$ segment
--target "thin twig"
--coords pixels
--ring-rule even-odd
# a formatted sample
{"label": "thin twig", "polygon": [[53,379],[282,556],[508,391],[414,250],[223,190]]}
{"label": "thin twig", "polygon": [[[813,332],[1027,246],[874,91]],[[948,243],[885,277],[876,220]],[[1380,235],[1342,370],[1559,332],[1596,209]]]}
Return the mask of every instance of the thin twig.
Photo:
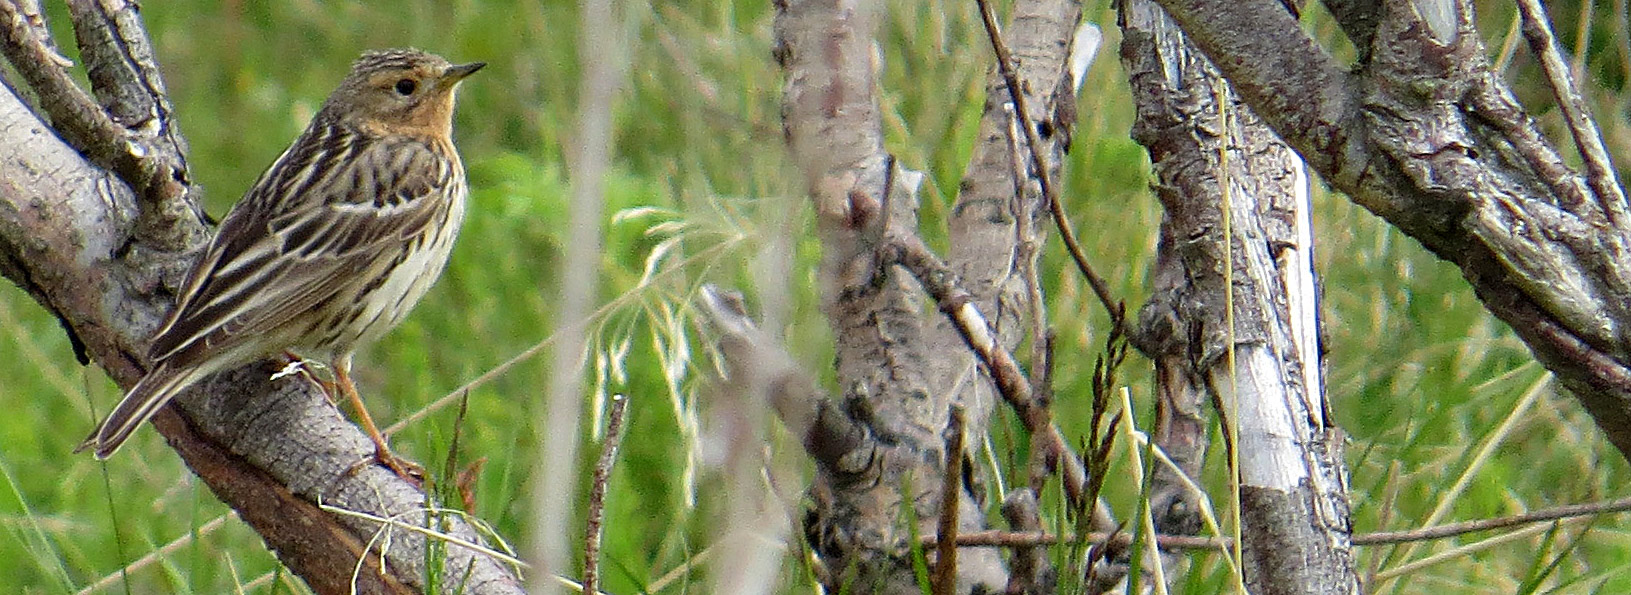
{"label": "thin twig", "polygon": [[593,472],[586,522],[584,549],[585,560],[582,587],[584,593],[597,594],[598,564],[602,535],[606,489],[611,471],[621,439],[628,398],[622,395],[613,395],[605,437],[600,455]]}
{"label": "thin twig", "polygon": [[1021,160],[1020,119],[1010,114],[1004,130],[1007,141],[1010,173],[1013,184],[1012,215],[1015,221],[1014,232],[1015,237],[1017,270],[1023,281],[1029,314],[1029,331],[1032,351],[1031,362],[1033,367],[1032,390],[1046,409],[1049,400],[1047,396],[1050,378],[1049,360],[1051,344],[1048,329],[1046,305],[1036,265],[1038,252],[1037,235],[1033,228],[1033,208],[1026,199],[1026,166]]}
{"label": "thin twig", "polygon": [[[1418,559],[1386,568],[1375,577],[1378,583],[1368,586],[1380,593],[1380,587],[1395,579],[1413,575],[1427,568],[1453,560],[1472,558],[1475,554],[1507,544],[1520,543],[1527,545],[1534,543],[1529,539],[1540,534],[1553,532],[1565,526],[1590,523],[1586,518],[1571,518],[1544,525],[1535,525],[1483,538],[1470,543],[1450,547]],[[1551,551],[1565,551],[1552,546]]]}
{"label": "thin twig", "polygon": [[965,415],[962,407],[953,405],[948,423],[944,473],[942,482],[940,514],[937,523],[937,543],[932,592],[936,595],[950,595],[956,592],[956,546],[961,486],[961,472],[965,437],[964,433]]}
{"label": "thin twig", "polygon": [[1583,160],[1587,179],[1610,223],[1621,230],[1626,229],[1626,200],[1598,128],[1577,88],[1559,49],[1548,18],[1539,0],[1517,0],[1524,19],[1523,31],[1532,49],[1536,54]]}
{"label": "thin twig", "polygon": [[1631,511],[1631,497],[1605,502],[1567,505],[1504,517],[1461,522],[1402,531],[1369,533],[1356,536],[1351,540],[1354,545],[1383,545],[1439,539],[1475,532],[1576,517]]}
{"label": "thin twig", "polygon": [[1055,187],[1048,172],[1046,159],[1042,152],[1042,146],[1025,100],[1020,82],[1013,66],[1012,56],[999,31],[993,11],[987,0],[976,0],[1002,76],[1024,133],[1037,179],[1045,201],[1073,261],[1109,314],[1114,325],[1124,325],[1124,307],[1112,295],[1105,280],[1096,273],[1088,261],[1064,212]]}
{"label": "thin twig", "polygon": [[[1572,518],[1631,511],[1631,497],[1611,501],[1561,506],[1503,517],[1454,523],[1401,531],[1367,533],[1354,536],[1350,542],[1356,546],[1374,546],[1435,540],[1484,531]],[[1039,531],[1008,531],[992,530],[960,534],[956,542],[959,547],[1025,547],[1084,542],[1100,545],[1114,543],[1124,546],[1131,543],[1132,536],[1125,533],[1090,532],[1082,539]],[[1156,544],[1165,549],[1211,549],[1225,551],[1232,548],[1233,542],[1228,538],[1172,535],[1156,535]],[[923,547],[939,547],[932,538],[924,538]]]}
{"label": "thin twig", "polygon": [[[1130,546],[1135,536],[1126,531],[1104,532],[1095,531],[1085,534],[1085,540],[1072,536],[1064,536],[1042,531],[1018,531],[988,530],[966,533],[958,536],[957,543],[958,547],[1030,547],[1054,545],[1064,543],[1084,543],[1095,546],[1113,545],[1122,548]],[[1159,547],[1166,549],[1207,549],[1225,551],[1233,544],[1229,538],[1177,535],[1155,535],[1154,539]],[[939,547],[930,537],[923,540],[923,547]]]}
{"label": "thin twig", "polygon": [[[886,262],[896,263],[907,269],[930,295],[987,369],[1005,401],[1015,410],[1028,432],[1043,439],[1043,444],[1058,460],[1067,499],[1073,508],[1081,509],[1088,477],[1081,460],[1071,449],[1057,426],[1050,422],[1046,410],[1040,407],[1033,395],[1029,381],[1011,354],[1000,346],[970,293],[959,285],[955,274],[914,234],[891,231],[886,236],[882,249]],[[1094,507],[1102,512],[1104,507]]]}

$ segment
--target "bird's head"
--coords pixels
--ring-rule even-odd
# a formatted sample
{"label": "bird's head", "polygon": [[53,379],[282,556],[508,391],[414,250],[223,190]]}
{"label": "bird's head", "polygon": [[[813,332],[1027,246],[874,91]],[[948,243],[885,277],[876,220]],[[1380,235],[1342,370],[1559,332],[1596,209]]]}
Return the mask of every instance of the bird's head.
{"label": "bird's head", "polygon": [[460,81],[482,68],[486,64],[478,62],[455,66],[442,57],[415,49],[394,49],[366,52],[354,63],[350,73],[324,104],[321,115],[375,134],[386,135],[398,134],[431,138],[445,138],[450,134],[455,92]]}

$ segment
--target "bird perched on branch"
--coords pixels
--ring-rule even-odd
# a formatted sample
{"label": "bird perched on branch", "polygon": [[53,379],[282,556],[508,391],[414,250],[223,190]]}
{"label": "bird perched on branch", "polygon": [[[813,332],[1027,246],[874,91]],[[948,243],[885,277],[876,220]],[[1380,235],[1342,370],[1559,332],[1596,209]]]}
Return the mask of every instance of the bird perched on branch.
{"label": "bird perched on branch", "polygon": [[463,219],[467,189],[463,166],[450,137],[455,94],[460,81],[482,68],[484,63],[454,65],[440,57],[415,49],[364,52],[305,130],[225,217],[218,232],[188,275],[173,311],[151,341],[152,368],[75,452],[92,448],[98,458],[107,458],[141,425],[178,393],[211,374],[291,351],[330,363],[337,389],[353,403],[382,463],[408,478],[411,465],[391,454],[350,379],[352,353],[398,325],[441,274]]}

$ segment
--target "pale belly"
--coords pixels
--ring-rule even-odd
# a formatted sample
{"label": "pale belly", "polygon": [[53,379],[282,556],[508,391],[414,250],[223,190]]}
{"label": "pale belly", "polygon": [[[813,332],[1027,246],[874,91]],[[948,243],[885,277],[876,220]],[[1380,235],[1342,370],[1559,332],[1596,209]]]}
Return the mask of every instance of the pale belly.
{"label": "pale belly", "polygon": [[366,296],[357,296],[357,300],[365,305],[361,313],[349,322],[341,333],[341,338],[333,355],[342,355],[375,341],[401,323],[439,278],[446,265],[464,216],[465,193],[461,192],[449,206],[447,224],[430,225],[416,247],[407,254],[402,263],[394,268],[385,281]]}

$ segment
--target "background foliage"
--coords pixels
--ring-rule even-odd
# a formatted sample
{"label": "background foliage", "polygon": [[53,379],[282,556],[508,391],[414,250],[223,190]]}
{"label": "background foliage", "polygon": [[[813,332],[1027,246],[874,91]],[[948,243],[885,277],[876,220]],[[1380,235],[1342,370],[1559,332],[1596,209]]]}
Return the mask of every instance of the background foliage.
{"label": "background foliage", "polygon": [[[781,150],[778,73],[771,60],[769,3],[678,0],[629,9],[630,69],[615,112],[616,156],[608,191],[599,309],[591,363],[595,389],[584,397],[598,413],[611,392],[631,395],[629,436],[611,483],[604,565],[610,593],[693,592],[710,569],[712,465],[708,387],[697,378],[712,369],[688,304],[702,281],[754,290],[755,278],[787,283],[795,299],[783,330],[796,357],[830,382],[830,348],[812,273],[818,253],[795,175]],[[578,33],[573,3],[435,2],[173,2],[148,3],[145,12],[211,213],[220,215],[300,130],[359,51],[407,44],[491,66],[464,86],[456,129],[474,188],[472,210],[446,277],[404,325],[358,359],[358,381],[377,418],[400,420],[550,338],[566,191],[564,149],[573,128]],[[1453,270],[1342,197],[1322,195],[1317,210],[1332,401],[1348,433],[1356,532],[1391,530],[1621,496],[1630,473],[1569,396],[1560,395],[1510,332],[1485,314]],[[147,593],[302,592],[258,541],[199,485],[153,432],[144,432],[106,465],[67,453],[120,395],[97,370],[78,366],[57,323],[7,283],[0,290],[0,403],[16,415],[0,416],[0,583],[30,593],[73,592],[100,582],[103,591]],[[928,173],[922,207],[925,235],[943,247],[941,225],[967,159],[991,59],[970,3],[896,2],[882,31],[884,114],[890,146],[904,164]],[[1087,2],[1087,18],[1105,28],[1107,42],[1084,87],[1065,197],[1092,258],[1131,307],[1143,303],[1158,218],[1143,151],[1126,137],[1132,112],[1115,49],[1114,12],[1103,0]],[[1379,592],[1630,591],[1628,523],[1611,517],[1503,537],[1486,533],[1422,545],[1360,549],[1362,567],[1382,573],[1370,586]],[[544,358],[525,358],[471,391],[459,458],[487,460],[476,485],[476,511],[516,544],[526,536],[528,479],[545,372]],[[1052,246],[1043,273],[1059,338],[1057,415],[1073,437],[1085,426],[1088,381],[1106,317]],[[1622,163],[1631,156],[1624,139],[1629,32],[1608,8],[1553,5],[1568,44],[1585,16],[1588,74]],[[446,459],[456,416],[451,407],[429,413],[394,436],[398,451],[428,462]],[[1019,474],[1023,437],[1007,412],[996,420],[990,446],[999,474]],[[1216,555],[1196,553],[1183,592],[1215,593],[1231,582]],[[768,237],[792,236],[795,262],[782,274],[754,276]],[[1150,419],[1147,362],[1134,357],[1122,374],[1143,429]],[[1122,448],[1110,489],[1119,512],[1129,513],[1139,486]],[[1500,57],[1511,9],[1482,6],[1490,52]],[[789,545],[783,591],[812,592],[795,543]],[[784,462],[798,458],[778,427],[771,447]],[[1304,20],[1326,39],[1337,37],[1328,19],[1313,13]],[[1522,90],[1530,69],[1519,51],[1510,71]],[[1555,121],[1541,92],[1528,95],[1544,122]],[[53,21],[60,39],[72,39],[64,14]],[[777,486],[796,502],[802,485]],[[141,559],[125,580],[119,569]]]}

